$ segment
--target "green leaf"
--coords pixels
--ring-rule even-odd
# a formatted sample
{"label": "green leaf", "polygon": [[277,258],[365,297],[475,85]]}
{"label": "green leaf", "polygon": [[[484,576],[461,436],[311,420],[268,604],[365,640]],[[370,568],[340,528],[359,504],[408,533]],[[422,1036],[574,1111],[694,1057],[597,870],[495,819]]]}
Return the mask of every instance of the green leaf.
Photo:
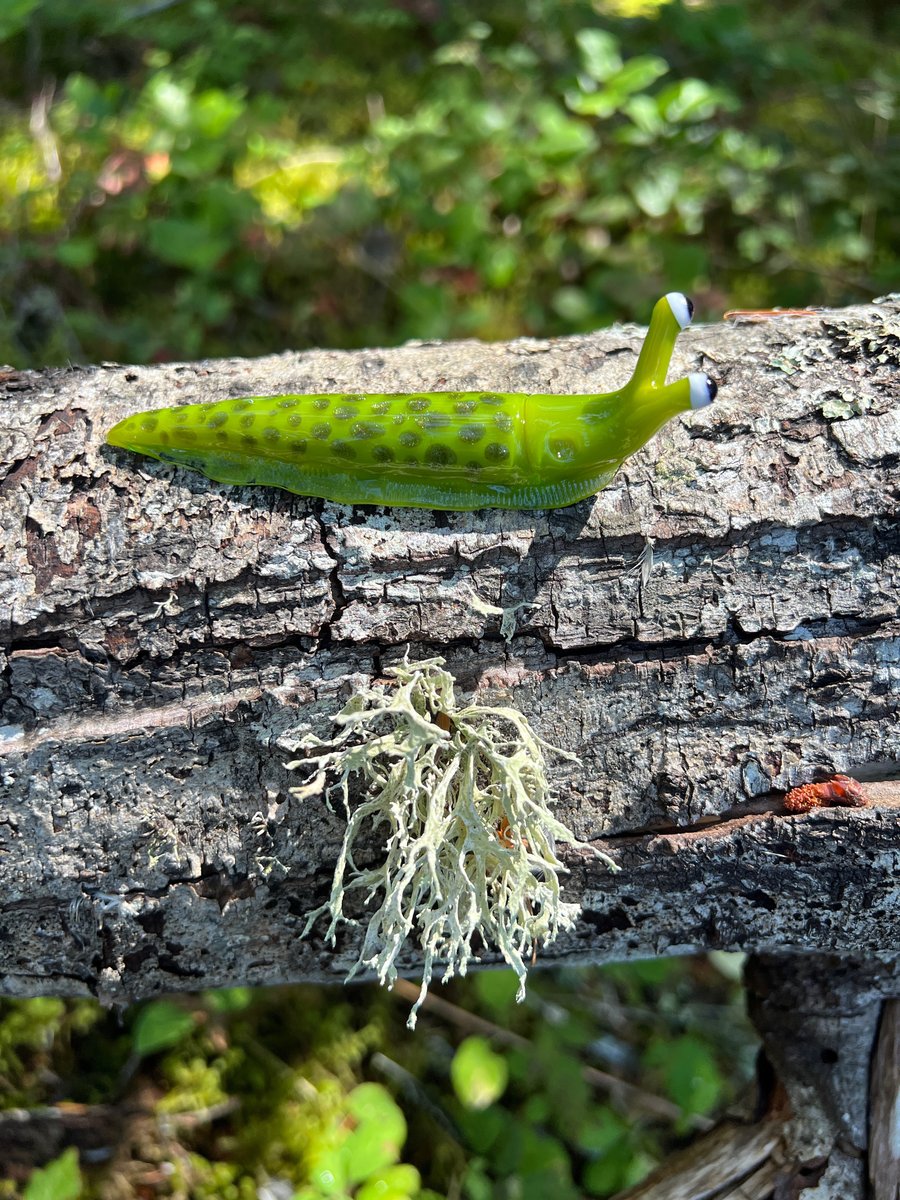
{"label": "green leaf", "polygon": [[469,1037],[461,1044],[454,1056],[451,1066],[451,1079],[457,1097],[466,1108],[481,1110],[490,1106],[504,1093],[508,1080],[508,1069],[506,1060],[494,1052],[486,1040],[479,1037]]}
{"label": "green leaf", "polygon": [[208,89],[197,97],[192,110],[192,119],[196,128],[204,137],[212,139],[221,138],[239,118],[243,113],[245,106],[243,99],[236,95],[227,93],[219,89]]}
{"label": "green leaf", "polygon": [[469,1147],[478,1154],[487,1155],[505,1137],[511,1122],[510,1114],[500,1105],[481,1111],[472,1109],[461,1112],[458,1118],[460,1127]]}
{"label": "green leaf", "polygon": [[233,987],[217,989],[205,993],[205,1000],[212,1011],[223,1013],[231,1013],[245,1010],[253,1002],[254,996],[252,989],[247,987]]}
{"label": "green leaf", "polygon": [[402,1112],[383,1087],[371,1083],[359,1085],[350,1095],[348,1107],[357,1124],[340,1149],[347,1181],[352,1185],[368,1179],[373,1173],[381,1171],[397,1162],[406,1136],[406,1122]]}
{"label": "green leaf", "polygon": [[631,58],[625,64],[608,82],[608,86],[622,97],[643,91],[669,70],[668,64],[663,59],[656,56],[648,55]]}
{"label": "green leaf", "polygon": [[4,0],[0,17],[0,39],[6,39],[26,28],[31,14],[36,9],[42,0]]}
{"label": "green leaf", "polygon": [[367,1181],[355,1194],[355,1200],[408,1200],[419,1195],[420,1191],[421,1177],[415,1167],[405,1164],[399,1164],[371,1174]]}
{"label": "green leaf", "polygon": [[206,223],[188,220],[163,218],[150,222],[147,231],[147,241],[152,252],[165,262],[194,271],[203,272],[211,270],[230,248],[230,239],[224,236],[212,236]]}
{"label": "green leaf", "polygon": [[592,79],[601,83],[622,68],[622,59],[619,53],[619,44],[616,38],[606,31],[597,29],[589,29],[578,31],[575,39],[581,54],[582,65],[585,73]]}
{"label": "green leaf", "polygon": [[662,1068],[667,1093],[682,1109],[686,1115],[709,1112],[720,1100],[725,1084],[716,1064],[710,1044],[693,1035],[687,1034],[673,1040],[659,1041],[648,1050],[647,1061]]}
{"label": "green leaf", "polygon": [[31,1176],[23,1196],[23,1200],[78,1200],[82,1190],[82,1179],[78,1161],[78,1151],[70,1147],[59,1157],[42,1169],[36,1170]]}
{"label": "green leaf", "polygon": [[342,1147],[330,1147],[314,1155],[310,1168],[310,1181],[316,1189],[316,1196],[336,1197],[344,1195],[347,1181],[345,1160]]}
{"label": "green leaf", "polygon": [[496,1018],[505,1017],[515,1008],[518,989],[518,980],[514,973],[507,969],[499,970],[480,970],[474,977],[472,984],[480,1004],[487,1008],[492,1016]]}
{"label": "green leaf", "polygon": [[183,1008],[168,1000],[162,1000],[149,1003],[141,1012],[135,1023],[132,1033],[132,1045],[134,1053],[141,1057],[155,1053],[173,1046],[183,1040],[196,1026],[195,1018]]}
{"label": "green leaf", "polygon": [[540,134],[531,145],[534,153],[550,160],[559,160],[576,157],[594,149],[596,145],[596,136],[586,123],[570,118],[555,102],[543,101],[536,106],[533,113],[533,118]]}
{"label": "green leaf", "polygon": [[700,121],[710,118],[718,108],[731,99],[722,89],[712,88],[700,79],[691,78],[682,80],[668,88],[659,98],[660,108],[666,119],[673,123]]}
{"label": "green leaf", "polygon": [[644,175],[638,179],[632,187],[634,197],[641,209],[650,217],[657,218],[664,216],[671,208],[677,194],[681,179],[681,172],[675,166],[661,166],[655,169],[648,169]]}
{"label": "green leaf", "polygon": [[628,1136],[629,1126],[612,1108],[604,1105],[593,1108],[580,1128],[575,1145],[584,1153],[591,1156],[605,1155],[610,1149]]}
{"label": "green leaf", "polygon": [[58,245],[55,250],[55,256],[62,265],[75,269],[81,269],[89,266],[95,261],[97,253],[97,243],[89,237],[72,237]]}

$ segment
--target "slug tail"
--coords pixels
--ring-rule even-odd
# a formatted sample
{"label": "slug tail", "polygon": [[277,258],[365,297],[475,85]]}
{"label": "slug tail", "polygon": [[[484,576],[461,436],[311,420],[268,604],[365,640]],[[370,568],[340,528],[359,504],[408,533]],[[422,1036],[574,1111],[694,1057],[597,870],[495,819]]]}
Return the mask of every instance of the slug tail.
{"label": "slug tail", "polygon": [[119,422],[110,429],[106,436],[106,440],[107,444],[117,447],[128,449],[132,448],[132,442],[133,438],[129,436],[132,418],[128,418]]}

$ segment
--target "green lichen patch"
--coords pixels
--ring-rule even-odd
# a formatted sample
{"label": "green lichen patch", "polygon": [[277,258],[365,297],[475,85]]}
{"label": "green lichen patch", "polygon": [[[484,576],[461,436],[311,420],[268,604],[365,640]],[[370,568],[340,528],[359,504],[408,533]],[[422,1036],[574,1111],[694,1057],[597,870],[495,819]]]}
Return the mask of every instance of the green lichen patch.
{"label": "green lichen patch", "polygon": [[[565,869],[555,850],[557,841],[592,850],[614,870],[612,859],[580,841],[553,813],[543,751],[554,749],[532,730],[525,717],[513,708],[457,703],[453,677],[443,669],[443,658],[389,668],[395,683],[374,685],[358,692],[335,717],[336,732],[328,742],[308,733],[288,742],[308,755],[287,765],[313,773],[309,782],[292,790],[299,798],[340,796],[349,818],[328,901],[309,915],[304,937],[320,917],[328,916],[326,940],[333,943],[340,923],[365,924],[362,946],[348,977],[371,969],[383,985],[391,986],[397,977],[397,959],[408,943],[417,942],[424,960],[421,990],[407,1023],[413,1029],[436,962],[444,963],[443,981],[465,973],[480,945],[495,946],[519,978],[518,1000],[524,997],[527,962],[538,947],[574,925],[581,906],[562,900],[560,878]],[[356,866],[353,847],[378,826],[385,829],[384,860],[374,867]],[[373,913],[359,921],[344,914],[344,900],[349,891],[361,891]],[[365,787],[364,799],[352,807],[349,781],[356,775]]]}

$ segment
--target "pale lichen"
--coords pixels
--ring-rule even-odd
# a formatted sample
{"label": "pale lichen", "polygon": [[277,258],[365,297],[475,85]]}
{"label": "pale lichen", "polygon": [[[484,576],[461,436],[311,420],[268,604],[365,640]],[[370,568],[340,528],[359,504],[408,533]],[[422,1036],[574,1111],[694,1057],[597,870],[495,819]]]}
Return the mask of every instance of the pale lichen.
{"label": "pale lichen", "polygon": [[[424,958],[421,990],[407,1022],[413,1028],[436,962],[444,963],[443,980],[465,974],[469,963],[478,959],[479,946],[496,947],[520,979],[518,998],[523,999],[529,957],[575,923],[581,905],[562,900],[560,874],[566,870],[556,852],[557,841],[588,849],[616,869],[607,855],[582,842],[552,813],[544,750],[572,758],[546,743],[515,708],[471,703],[457,706],[453,678],[443,667],[443,658],[413,663],[405,661],[387,671],[395,682],[360,689],[333,720],[338,730],[329,742],[309,733],[292,740],[307,755],[287,765],[313,772],[313,779],[291,791],[300,798],[341,795],[348,822],[328,901],[309,915],[304,936],[321,916],[329,916],[325,939],[333,943],[340,923],[365,924],[361,950],[347,978],[371,969],[383,985],[393,985],[401,952],[415,938]],[[374,866],[357,866],[353,851],[360,839],[371,846],[371,831],[385,826],[384,857]],[[365,893],[365,907],[378,907],[361,921],[344,913],[345,896],[352,890]],[[351,805],[350,780],[358,775],[363,798]]]}

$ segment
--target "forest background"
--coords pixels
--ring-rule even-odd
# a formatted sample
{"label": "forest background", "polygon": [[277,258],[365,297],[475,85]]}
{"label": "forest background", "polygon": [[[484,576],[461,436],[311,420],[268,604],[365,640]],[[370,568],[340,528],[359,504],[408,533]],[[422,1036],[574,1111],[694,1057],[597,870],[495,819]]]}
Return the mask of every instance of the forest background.
{"label": "forest background", "polygon": [[[877,0],[777,3],[773,0],[325,0],[312,6],[292,0],[4,0],[0,8],[0,361],[17,368],[109,361],[137,363],[265,353],[320,345],[341,348],[393,345],[411,338],[553,336],[646,317],[659,294],[678,289],[694,297],[701,321],[731,308],[843,305],[896,290],[900,247],[900,10]],[[692,1129],[733,1101],[751,1077],[754,1051],[733,957],[533,973],[527,1003],[515,1007],[509,973],[485,972],[438,993],[451,1007],[425,1011],[414,1037],[404,1030],[407,1003],[368,987],[225,991],[152,1002],[117,1015],[84,1000],[0,1001],[0,1106],[28,1110],[63,1101],[102,1123],[107,1104],[128,1116],[94,1150],[68,1150],[43,1167],[5,1153],[0,1113],[0,1196],[33,1199],[162,1197],[522,1200],[611,1195],[639,1179]],[[584,1075],[588,1064],[636,1085],[630,1103]]]}

